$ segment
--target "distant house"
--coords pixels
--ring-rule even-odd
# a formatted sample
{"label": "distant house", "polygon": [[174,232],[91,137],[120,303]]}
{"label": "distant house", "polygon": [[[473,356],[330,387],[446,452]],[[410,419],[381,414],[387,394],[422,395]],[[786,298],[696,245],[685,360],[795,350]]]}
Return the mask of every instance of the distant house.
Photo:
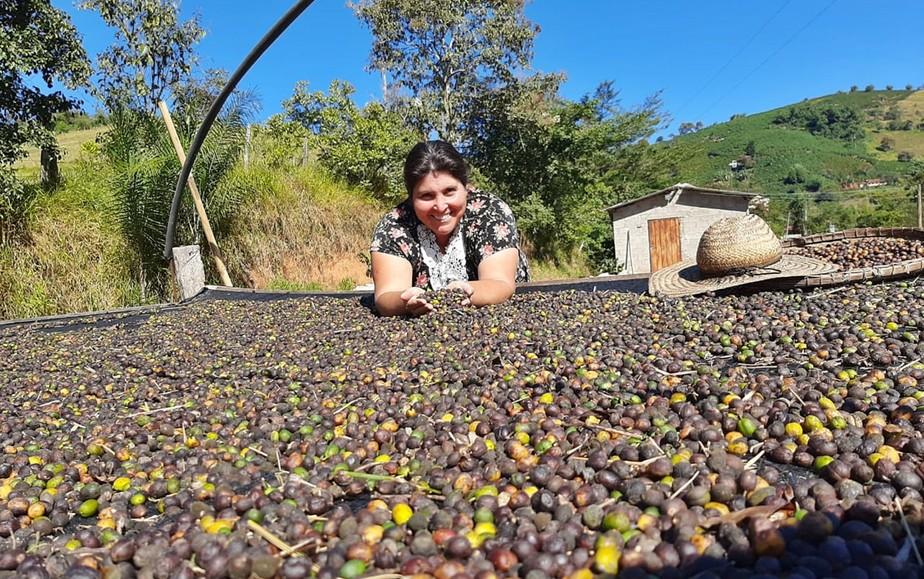
{"label": "distant house", "polygon": [[687,258],[695,258],[698,243],[704,231],[712,224],[721,218],[745,214],[758,194],[705,188],[683,183],[607,208],[612,224],[616,259],[625,266],[622,273],[633,274],[653,272]]}

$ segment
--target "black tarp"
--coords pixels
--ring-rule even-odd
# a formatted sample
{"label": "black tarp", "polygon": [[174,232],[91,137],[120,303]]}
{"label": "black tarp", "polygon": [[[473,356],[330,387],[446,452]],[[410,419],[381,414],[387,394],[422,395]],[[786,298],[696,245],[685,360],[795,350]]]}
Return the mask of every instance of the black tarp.
{"label": "black tarp", "polygon": [[[97,312],[69,314],[36,318],[0,321],[0,338],[9,331],[26,328],[49,332],[72,331],[89,326],[104,327],[119,324],[141,323],[156,313],[180,310],[192,303],[214,300],[268,301],[301,298],[325,298],[356,299],[368,307],[372,307],[372,291],[310,292],[259,290],[218,286],[207,286],[201,293],[188,300],[174,304],[160,304]],[[561,280],[525,283],[518,286],[517,293],[571,291],[614,291],[630,293],[642,293],[647,291],[647,275],[628,275],[624,276],[606,276],[569,280]]]}

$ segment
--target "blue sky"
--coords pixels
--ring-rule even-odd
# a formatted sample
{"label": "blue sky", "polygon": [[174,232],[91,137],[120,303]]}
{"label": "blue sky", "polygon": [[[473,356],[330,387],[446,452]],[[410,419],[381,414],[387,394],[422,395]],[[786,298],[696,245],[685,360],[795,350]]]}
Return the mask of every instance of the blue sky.
{"label": "blue sky", "polygon": [[[526,6],[526,16],[542,28],[535,41],[533,69],[567,74],[563,95],[574,100],[591,91],[602,81],[613,80],[625,108],[632,108],[657,92],[673,122],[665,134],[682,121],[722,122],[735,113],[755,113],[814,97],[849,89],[851,85],[901,88],[924,85],[924,37],[919,30],[924,18],[924,3],[919,0],[825,0],[699,1],[534,0]],[[308,80],[313,89],[326,89],[333,78],[347,79],[357,87],[356,99],[361,103],[381,96],[380,78],[364,71],[372,37],[342,0],[317,0],[245,75],[241,86],[254,89],[262,100],[261,119],[278,111],[298,80]],[[292,3],[288,0],[181,0],[184,15],[198,14],[207,34],[199,46],[200,67],[234,70],[252,47]],[[111,35],[96,14],[75,9],[72,0],[53,0],[53,4],[70,12],[89,53],[95,54],[111,42]]]}

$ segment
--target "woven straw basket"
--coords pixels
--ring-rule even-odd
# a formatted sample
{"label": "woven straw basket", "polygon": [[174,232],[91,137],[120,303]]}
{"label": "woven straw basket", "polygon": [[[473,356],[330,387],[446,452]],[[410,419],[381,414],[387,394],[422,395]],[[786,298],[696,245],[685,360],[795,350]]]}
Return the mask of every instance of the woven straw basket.
{"label": "woven straw basket", "polygon": [[781,244],[766,222],[756,215],[748,214],[743,216],[722,218],[709,227],[703,235],[698,246],[696,261],[699,268],[705,275],[717,275],[743,269],[768,266],[778,261],[783,253]]}

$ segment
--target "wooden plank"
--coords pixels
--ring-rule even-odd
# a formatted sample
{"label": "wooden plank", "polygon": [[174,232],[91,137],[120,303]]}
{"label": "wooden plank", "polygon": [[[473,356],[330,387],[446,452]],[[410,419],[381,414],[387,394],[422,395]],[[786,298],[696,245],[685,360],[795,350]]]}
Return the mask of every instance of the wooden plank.
{"label": "wooden plank", "polygon": [[650,268],[652,273],[681,261],[680,230],[679,218],[648,220]]}

